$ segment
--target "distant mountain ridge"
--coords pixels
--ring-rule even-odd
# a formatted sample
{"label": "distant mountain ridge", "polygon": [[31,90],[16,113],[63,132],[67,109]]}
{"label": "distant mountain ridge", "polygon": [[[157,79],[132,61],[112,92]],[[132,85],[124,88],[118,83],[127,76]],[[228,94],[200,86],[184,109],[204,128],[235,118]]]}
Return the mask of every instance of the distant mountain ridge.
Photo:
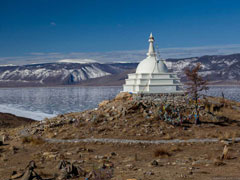
{"label": "distant mountain ridge", "polygon": [[167,63],[174,71],[178,73],[178,75],[183,79],[181,80],[185,80],[183,70],[188,66],[192,66],[198,62],[202,64],[202,69],[200,73],[201,75],[210,81],[239,81],[240,79],[240,54],[233,54],[231,55],[223,55],[205,56],[192,58],[176,59],[168,59],[168,63]]}
{"label": "distant mountain ridge", "polygon": [[[128,73],[135,72],[138,63],[113,63],[103,64],[92,62],[94,63],[86,63],[82,64],[76,63],[66,63],[55,63],[35,64],[19,66],[0,66],[0,87],[8,87],[31,86],[46,86],[69,85],[114,85],[122,85]],[[203,68],[200,73],[205,78],[214,83],[237,83],[240,79],[240,54],[233,54],[231,55],[218,55],[187,58],[175,59],[167,59],[166,63],[170,69],[177,73],[180,78],[185,81],[184,70],[187,66],[192,66],[197,63],[200,62]]]}
{"label": "distant mountain ridge", "polygon": [[101,77],[105,76],[118,74],[129,69],[134,69],[137,65],[137,63],[118,63],[110,64],[90,63],[86,63],[82,64],[78,63],[48,63],[44,64],[35,64],[19,66],[0,66],[0,87],[4,87],[27,86],[44,86],[67,85],[74,85],[87,80]]}

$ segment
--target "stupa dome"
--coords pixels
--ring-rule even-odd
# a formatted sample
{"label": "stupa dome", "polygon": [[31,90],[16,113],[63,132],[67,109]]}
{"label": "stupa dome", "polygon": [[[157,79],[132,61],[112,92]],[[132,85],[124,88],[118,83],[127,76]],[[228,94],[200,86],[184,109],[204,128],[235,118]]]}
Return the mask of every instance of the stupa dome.
{"label": "stupa dome", "polygon": [[157,73],[157,60],[156,62],[155,57],[147,57],[147,58],[141,61],[138,65],[136,71],[137,74],[146,73]]}
{"label": "stupa dome", "polygon": [[157,61],[155,57],[147,57],[147,58],[141,61],[137,67],[136,72],[137,74],[141,74],[141,73],[145,74],[146,73],[150,74],[155,73],[167,73],[168,71],[168,69],[166,65],[163,61],[164,60],[161,60]]}

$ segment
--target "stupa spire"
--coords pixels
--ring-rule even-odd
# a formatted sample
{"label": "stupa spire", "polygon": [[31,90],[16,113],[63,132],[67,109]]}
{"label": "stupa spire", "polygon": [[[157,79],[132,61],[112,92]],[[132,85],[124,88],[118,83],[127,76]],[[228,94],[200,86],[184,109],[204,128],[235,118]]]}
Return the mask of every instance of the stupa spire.
{"label": "stupa spire", "polygon": [[152,34],[153,33],[150,33],[149,42],[149,49],[147,55],[148,56],[155,56],[156,55],[153,42],[154,42],[154,38]]}

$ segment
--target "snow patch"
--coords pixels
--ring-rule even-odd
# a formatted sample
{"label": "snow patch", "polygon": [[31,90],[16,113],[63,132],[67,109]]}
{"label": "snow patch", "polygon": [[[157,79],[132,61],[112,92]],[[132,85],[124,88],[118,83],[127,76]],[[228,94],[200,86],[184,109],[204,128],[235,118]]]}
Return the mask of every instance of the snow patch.
{"label": "snow patch", "polygon": [[229,60],[225,60],[224,63],[228,65],[229,66],[230,66],[235,63],[238,62],[235,58],[234,60],[230,61]]}
{"label": "snow patch", "polygon": [[56,62],[63,63],[75,63],[84,64],[93,63],[97,63],[97,61],[92,59],[62,59],[64,60],[60,60]]}
{"label": "snow patch", "polygon": [[0,67],[15,66],[17,65],[9,64],[3,64],[5,65],[0,65]]}

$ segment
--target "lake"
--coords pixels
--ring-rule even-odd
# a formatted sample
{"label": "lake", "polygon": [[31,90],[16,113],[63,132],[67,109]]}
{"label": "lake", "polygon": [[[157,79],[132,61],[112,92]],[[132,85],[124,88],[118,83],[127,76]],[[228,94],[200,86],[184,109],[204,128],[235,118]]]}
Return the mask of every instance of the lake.
{"label": "lake", "polygon": [[[37,120],[41,120],[47,117],[52,117],[61,114],[71,112],[77,112],[89,109],[96,108],[99,102],[110,99],[114,98],[122,89],[122,87],[108,87],[45,87],[23,88],[0,88],[0,112],[12,113],[19,116],[31,118]],[[237,101],[240,101],[240,88],[236,86],[232,86],[224,87],[218,86],[220,87],[212,87],[211,86],[207,94],[213,96],[221,96],[223,91],[225,98]]]}

